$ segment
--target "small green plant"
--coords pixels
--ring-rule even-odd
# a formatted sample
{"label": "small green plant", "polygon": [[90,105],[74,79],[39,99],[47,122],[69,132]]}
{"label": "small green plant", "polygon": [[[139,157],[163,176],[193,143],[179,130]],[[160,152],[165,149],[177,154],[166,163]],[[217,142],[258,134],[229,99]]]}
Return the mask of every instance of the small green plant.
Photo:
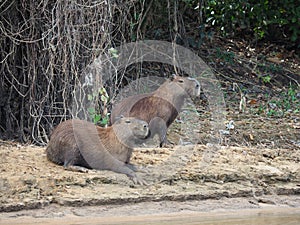
{"label": "small green plant", "polygon": [[289,99],[293,102],[295,102],[297,100],[296,93],[296,89],[292,87],[289,87],[288,92],[287,94]]}
{"label": "small green plant", "polygon": [[266,75],[264,76],[260,76],[260,77],[263,82],[263,83],[267,84],[265,83],[271,83],[271,76],[270,75]]}
{"label": "small green plant", "polygon": [[257,67],[256,73],[259,74],[258,76],[261,81],[265,84],[271,83],[272,78],[273,74],[281,72],[283,72],[283,69],[281,65],[277,65],[273,63],[259,63]]}
{"label": "small green plant", "polygon": [[117,49],[116,49],[112,47],[109,49],[108,50],[108,51],[113,58],[118,58],[119,57]]}
{"label": "small green plant", "polygon": [[[283,92],[279,97],[278,95],[276,99],[269,100],[266,104],[260,103],[255,113],[260,114],[258,115],[264,114],[271,117],[272,116],[281,117],[288,113],[299,113],[300,111],[300,101],[297,97],[298,89],[292,86],[290,86],[287,91]],[[267,95],[266,95],[266,99],[267,99],[271,96]]]}
{"label": "small green plant", "polygon": [[88,107],[88,112],[92,121],[94,124],[98,124],[98,123],[101,119],[101,114],[98,113],[95,108],[91,107],[89,109]]}
{"label": "small green plant", "polygon": [[271,117],[272,116],[276,116],[277,115],[277,111],[273,109],[271,109],[267,111],[267,116]]}
{"label": "small green plant", "polygon": [[235,56],[234,52],[227,51],[223,51],[219,48],[215,49],[217,50],[216,54],[218,58],[223,60],[231,64],[235,63],[234,62],[234,58]]}
{"label": "small green plant", "polygon": [[284,116],[284,112],[281,110],[269,109],[267,112],[267,116],[272,117],[280,117]]}
{"label": "small green plant", "polygon": [[257,111],[258,114],[262,114],[265,110],[266,107],[264,105],[260,104]]}
{"label": "small green plant", "polygon": [[93,123],[99,125],[103,126],[107,126],[109,122],[109,114],[107,111],[107,106],[106,108],[109,98],[109,97],[105,88],[104,87],[100,87],[98,91],[93,92],[93,93],[88,95],[88,99],[90,102],[94,102],[94,104],[92,104],[96,106],[88,108],[88,112]]}

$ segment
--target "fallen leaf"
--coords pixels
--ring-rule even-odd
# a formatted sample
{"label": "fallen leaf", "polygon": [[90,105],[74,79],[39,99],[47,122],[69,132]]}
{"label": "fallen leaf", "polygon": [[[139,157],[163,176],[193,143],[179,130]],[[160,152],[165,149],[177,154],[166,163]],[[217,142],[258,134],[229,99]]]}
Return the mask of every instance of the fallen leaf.
{"label": "fallen leaf", "polygon": [[248,101],[248,104],[252,105],[257,104],[257,100],[256,99],[252,99]]}

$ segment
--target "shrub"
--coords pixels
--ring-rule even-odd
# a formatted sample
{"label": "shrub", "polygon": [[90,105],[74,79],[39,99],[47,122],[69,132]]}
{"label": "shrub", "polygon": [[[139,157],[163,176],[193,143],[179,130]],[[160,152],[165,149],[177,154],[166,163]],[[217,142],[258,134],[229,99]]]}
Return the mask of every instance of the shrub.
{"label": "shrub", "polygon": [[224,35],[239,35],[248,31],[254,34],[259,39],[265,38],[274,39],[281,39],[288,37],[293,42],[299,41],[300,29],[299,30],[300,18],[300,6],[297,0],[280,0],[276,1],[260,0],[225,0],[221,1],[213,0],[207,0],[205,9],[206,17],[206,22],[210,25],[218,28]]}

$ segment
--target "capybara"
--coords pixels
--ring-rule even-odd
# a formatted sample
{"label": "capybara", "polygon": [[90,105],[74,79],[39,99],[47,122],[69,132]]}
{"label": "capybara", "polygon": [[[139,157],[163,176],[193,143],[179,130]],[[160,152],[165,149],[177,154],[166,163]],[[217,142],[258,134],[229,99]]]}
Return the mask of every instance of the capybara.
{"label": "capybara", "polygon": [[[195,78],[176,76],[178,75],[173,75],[173,77],[164,82],[158,89],[153,92],[131,96],[122,100],[112,108],[111,117],[111,123],[113,124],[120,116],[133,117],[146,121],[149,125],[151,134],[151,138],[157,134],[160,136],[160,145],[162,146],[166,139],[167,128],[169,127],[179,114],[186,98],[196,96],[200,96],[200,83]],[[162,118],[160,120],[156,118]]]}
{"label": "capybara", "polygon": [[146,183],[135,175],[136,169],[130,162],[130,158],[132,154],[133,148],[136,144],[140,144],[149,134],[148,123],[138,119],[130,117],[123,117],[118,120],[111,126],[104,128],[97,126],[92,123],[86,121],[75,119],[65,121],[59,124],[54,130],[50,138],[46,151],[48,159],[56,164],[63,165],[66,169],[80,171],[87,171],[86,168],[100,170],[110,170],[119,173],[127,174],[135,183],[142,184]]}

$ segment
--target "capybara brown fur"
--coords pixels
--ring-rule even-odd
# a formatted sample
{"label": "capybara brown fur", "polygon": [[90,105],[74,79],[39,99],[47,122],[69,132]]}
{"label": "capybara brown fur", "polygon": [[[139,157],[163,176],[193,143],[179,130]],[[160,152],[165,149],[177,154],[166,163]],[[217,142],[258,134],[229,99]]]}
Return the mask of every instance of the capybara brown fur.
{"label": "capybara brown fur", "polygon": [[48,159],[56,164],[63,165],[67,170],[88,171],[85,168],[100,170],[110,170],[119,173],[127,174],[135,183],[144,184],[146,183],[135,175],[136,169],[130,162],[130,160],[134,146],[141,143],[149,134],[148,123],[139,119],[128,117],[119,119],[111,126],[104,128],[97,126],[92,123],[86,121],[75,119],[65,121],[59,124],[54,130],[50,138],[46,151]]}
{"label": "capybara brown fur", "polygon": [[[112,108],[111,117],[111,123],[115,122],[119,116],[128,116],[137,118],[146,121],[149,125],[152,138],[156,134],[160,135],[160,146],[164,143],[166,139],[167,128],[169,127],[179,114],[186,98],[196,96],[200,96],[200,83],[196,79],[188,77],[184,77],[173,75],[173,77],[164,82],[158,89],[153,92],[131,96],[122,100]],[[154,119],[155,118],[161,118],[162,120]]]}

